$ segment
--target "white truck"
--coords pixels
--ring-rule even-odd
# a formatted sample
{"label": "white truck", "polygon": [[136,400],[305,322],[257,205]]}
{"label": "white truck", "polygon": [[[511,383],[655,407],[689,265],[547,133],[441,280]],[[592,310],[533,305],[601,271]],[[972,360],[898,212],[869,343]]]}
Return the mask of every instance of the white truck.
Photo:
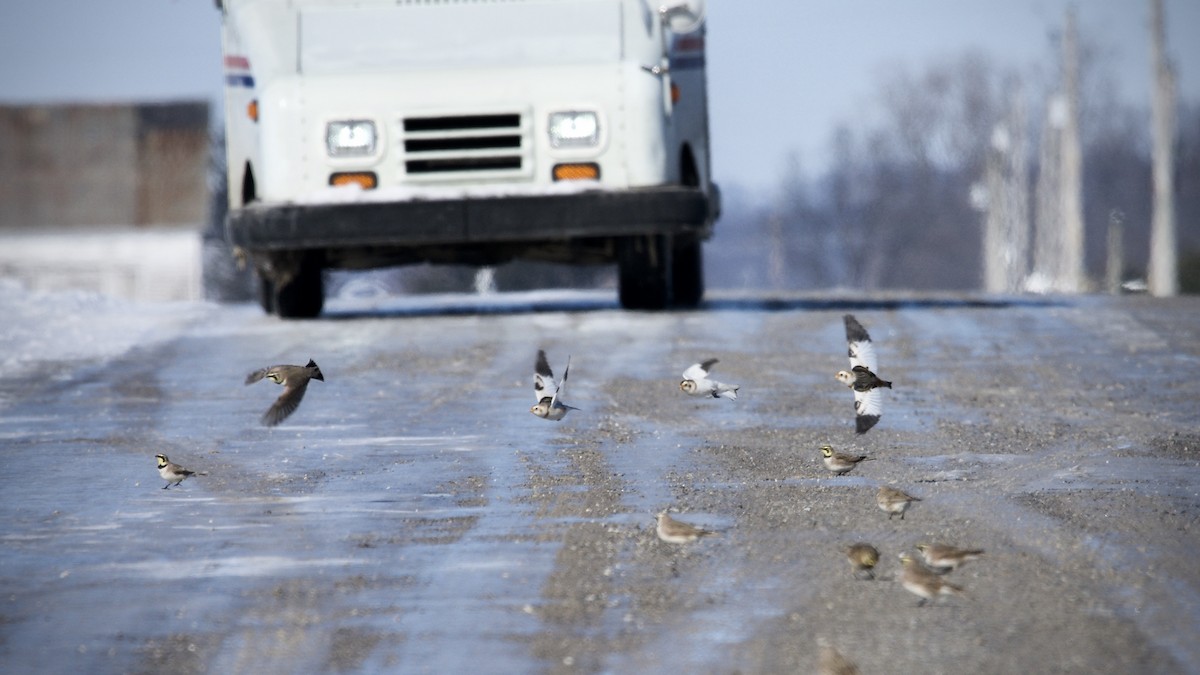
{"label": "white truck", "polygon": [[697,305],[703,296],[702,242],[709,237],[719,210],[719,194],[710,174],[703,9],[698,1],[608,0],[216,0],[221,13],[226,87],[226,150],[229,205],[225,236],[236,252],[249,258],[259,276],[263,308],[284,317],[314,317],[323,310],[325,269],[362,269],[426,262],[492,266],[519,258],[578,264],[616,263],[620,303],[627,308],[650,309]]}

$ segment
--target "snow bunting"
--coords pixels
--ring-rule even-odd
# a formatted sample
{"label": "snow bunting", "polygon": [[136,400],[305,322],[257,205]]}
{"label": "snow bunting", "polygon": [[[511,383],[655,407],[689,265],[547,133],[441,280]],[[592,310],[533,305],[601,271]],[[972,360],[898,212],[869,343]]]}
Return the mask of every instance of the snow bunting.
{"label": "snow bunting", "polygon": [[877,494],[877,503],[880,509],[889,513],[889,520],[898,513],[903,521],[905,512],[913,501],[922,501],[918,498],[910,495],[900,490],[886,486],[881,486]]}
{"label": "snow bunting", "polygon": [[157,453],[156,457],[158,469],[161,477],[168,482],[162,489],[167,489],[172,485],[178,486],[183,480],[193,475],[207,475],[207,472],[196,472],[186,469],[179,465],[169,461],[166,455]]}
{"label": "snow bunting", "polygon": [[834,375],[836,379],[851,388],[853,392],[856,417],[856,433],[861,434],[871,429],[880,419],[882,407],[880,388],[892,388],[892,383],[881,379],[873,372],[877,367],[877,360],[873,344],[865,328],[852,315],[846,314],[844,320],[846,337],[848,344],[848,354],[851,367],[849,371],[843,370]]}
{"label": "snow bunting", "polygon": [[731,385],[708,379],[712,366],[718,363],[718,359],[714,358],[700,363],[693,364],[684,371],[682,375],[683,379],[679,386],[682,391],[689,395],[698,396],[710,396],[714,398],[724,397],[735,401],[737,397],[738,385]]}
{"label": "snow bunting", "polygon": [[927,565],[935,571],[944,573],[956,570],[960,566],[965,563],[980,558],[985,552],[980,549],[962,549],[947,545],[939,544],[918,544],[917,548]]}
{"label": "snow bunting", "polygon": [[716,534],[716,532],[699,528],[687,523],[674,519],[668,515],[665,510],[656,515],[656,534],[664,542],[676,544],[688,543],[696,540],[701,537]]}
{"label": "snow bunting", "polygon": [[904,589],[921,598],[917,606],[922,606],[928,601],[942,595],[966,595],[965,590],[961,587],[946,581],[940,576],[922,565],[915,559],[906,553],[901,553],[900,558],[903,568],[899,579]]}
{"label": "snow bunting", "polygon": [[822,453],[825,467],[836,475],[840,476],[849,472],[860,462],[875,459],[864,455],[853,455],[835,452],[830,445],[822,445],[820,449]]}
{"label": "snow bunting", "polygon": [[823,640],[819,640],[818,675],[859,675],[860,671],[857,666],[834,647]]}
{"label": "snow bunting", "polygon": [[845,549],[846,559],[852,567],[856,577],[862,572],[866,571],[868,579],[875,579],[874,570],[879,560],[879,553],[877,549],[869,544],[860,542],[852,545]]}
{"label": "snow bunting", "polygon": [[274,426],[279,424],[294,412],[300,404],[310,380],[314,379],[324,381],[323,373],[311,358],[305,366],[287,365],[277,365],[255,371],[249,374],[244,381],[247,386],[265,378],[284,387],[284,391],[275,402],[262,416],[261,423],[266,426]]}
{"label": "snow bunting", "polygon": [[579,409],[565,404],[561,399],[564,393],[569,372],[570,358],[569,356],[562,380],[556,383],[544,350],[539,349],[535,366],[534,387],[536,404],[530,408],[530,412],[538,417],[555,421],[561,421],[569,411]]}

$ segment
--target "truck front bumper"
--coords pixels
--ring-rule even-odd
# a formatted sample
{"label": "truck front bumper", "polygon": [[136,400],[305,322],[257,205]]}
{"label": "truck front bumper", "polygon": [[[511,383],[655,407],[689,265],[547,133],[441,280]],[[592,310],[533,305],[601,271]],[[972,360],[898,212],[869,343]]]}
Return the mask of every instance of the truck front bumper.
{"label": "truck front bumper", "polygon": [[376,247],[391,247],[534,242],[661,234],[707,237],[720,206],[699,188],[660,187],[617,191],[591,191],[565,194],[506,196],[401,201],[282,205],[253,204],[230,212],[226,225],[229,242],[250,252]]}

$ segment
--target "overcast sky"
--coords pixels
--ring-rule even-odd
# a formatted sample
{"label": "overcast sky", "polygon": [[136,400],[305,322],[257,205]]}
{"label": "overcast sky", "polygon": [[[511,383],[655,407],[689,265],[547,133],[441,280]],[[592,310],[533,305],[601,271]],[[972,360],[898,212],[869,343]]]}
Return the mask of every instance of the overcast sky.
{"label": "overcast sky", "polygon": [[[916,71],[937,59],[956,56],[969,49],[979,49],[1000,64],[1031,69],[1051,55],[1049,34],[1061,28],[1069,0],[713,0],[709,1],[708,54],[714,173],[720,182],[771,189],[789,154],[796,153],[809,172],[821,169],[833,124],[861,118],[889,65],[904,64]],[[0,103],[126,101],[202,98],[218,103],[222,90],[218,12],[210,0],[5,0],[0,3]],[[1081,33],[1104,49],[1104,59],[1126,97],[1139,104],[1148,100],[1151,67],[1148,31],[1148,0],[1110,0],[1103,2],[1076,2]],[[1178,68],[1181,95],[1192,102],[1200,100],[1200,1],[1166,0],[1169,50]]]}

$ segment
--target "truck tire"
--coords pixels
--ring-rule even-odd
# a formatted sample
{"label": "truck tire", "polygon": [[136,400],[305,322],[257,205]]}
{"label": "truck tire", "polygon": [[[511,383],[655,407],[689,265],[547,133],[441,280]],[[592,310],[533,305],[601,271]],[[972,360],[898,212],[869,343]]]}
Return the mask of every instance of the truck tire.
{"label": "truck tire", "polygon": [[623,238],[619,241],[618,262],[618,293],[621,306],[626,309],[641,310],[662,310],[668,305],[671,278],[670,249],[666,244],[666,238],[658,235]]}
{"label": "truck tire", "polygon": [[[317,258],[307,254],[301,262],[295,275],[285,284],[274,284],[273,301],[275,311],[281,318],[296,319],[314,318],[320,314],[323,307],[324,297],[323,270]],[[265,283],[263,288],[269,288]]]}
{"label": "truck tire", "polygon": [[702,251],[702,241],[690,238],[679,238],[674,243],[672,253],[672,305],[681,308],[693,308],[699,305],[704,295],[704,277]]}

